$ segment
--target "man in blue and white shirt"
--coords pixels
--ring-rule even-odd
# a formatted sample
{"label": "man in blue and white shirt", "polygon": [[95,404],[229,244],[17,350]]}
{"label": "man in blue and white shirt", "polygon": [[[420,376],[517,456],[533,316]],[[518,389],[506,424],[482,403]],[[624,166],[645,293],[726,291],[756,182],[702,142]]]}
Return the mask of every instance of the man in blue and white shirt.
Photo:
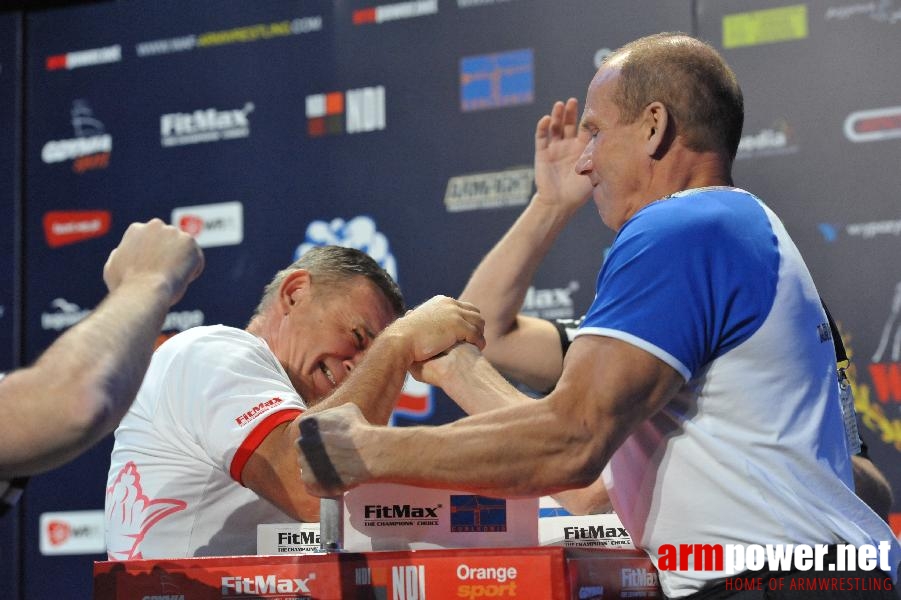
{"label": "man in blue and white shirt", "polygon": [[[524,287],[559,232],[590,195],[604,223],[618,234],[599,273],[595,298],[564,359],[547,352],[547,344],[560,344],[554,325],[517,319],[507,340],[510,352],[500,369],[517,377],[517,365],[546,360],[543,372],[520,372],[556,384],[543,400],[527,400],[487,367],[484,358],[465,345],[422,366],[418,376],[441,386],[473,416],[446,426],[392,430],[371,426],[350,408],[318,414],[319,434],[334,471],[318,468],[302,454],[303,478],[314,492],[327,495],[369,481],[391,481],[504,496],[544,495],[589,485],[603,487],[634,542],[659,566],[661,587],[668,598],[715,593],[729,573],[701,567],[691,559],[677,569],[660,568],[661,548],[684,545],[866,545],[886,547],[885,573],[863,572],[884,588],[896,578],[901,549],[887,525],[853,493],[849,445],[844,431],[830,328],[811,275],[779,219],[756,196],[732,186],[731,169],[743,123],[743,96],[733,73],[712,47],[683,34],[661,34],[636,40],[611,54],[592,80],[579,126],[577,101],[559,102],[536,126],[536,195],[514,225],[478,268],[494,277],[470,282],[460,298],[473,299],[485,285],[509,291],[500,302],[519,308]],[[486,315],[486,339],[507,326]]]}

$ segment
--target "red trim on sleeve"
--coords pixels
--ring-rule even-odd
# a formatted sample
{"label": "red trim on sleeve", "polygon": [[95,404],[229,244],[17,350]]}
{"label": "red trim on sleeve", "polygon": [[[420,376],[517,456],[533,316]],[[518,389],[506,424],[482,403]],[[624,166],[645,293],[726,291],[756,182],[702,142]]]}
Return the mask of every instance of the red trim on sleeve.
{"label": "red trim on sleeve", "polygon": [[287,409],[275,413],[262,420],[249,434],[238,449],[231,463],[230,474],[234,480],[243,485],[242,477],[244,468],[248,460],[258,447],[274,428],[285,422],[293,420],[304,411],[297,409]]}

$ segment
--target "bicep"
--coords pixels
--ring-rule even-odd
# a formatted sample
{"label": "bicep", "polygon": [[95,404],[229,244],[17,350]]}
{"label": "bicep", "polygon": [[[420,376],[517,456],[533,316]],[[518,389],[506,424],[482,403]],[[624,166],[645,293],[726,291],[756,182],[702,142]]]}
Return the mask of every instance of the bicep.
{"label": "bicep", "polygon": [[243,469],[241,477],[243,485],[275,505],[285,513],[299,520],[309,522],[319,520],[319,499],[308,494],[301,479],[295,447],[295,442],[298,436],[297,419],[277,426],[266,436],[251,455]]}
{"label": "bicep", "polygon": [[561,378],[553,395],[564,402],[573,419],[586,424],[595,434],[594,453],[605,465],[612,454],[638,424],[654,415],[673,397],[685,381],[677,370],[652,354],[625,341],[601,335],[583,335],[575,339],[567,353]]}
{"label": "bicep", "polygon": [[547,391],[555,386],[562,372],[563,356],[559,333],[553,324],[543,319],[519,315],[513,328],[503,336],[491,340],[483,350],[483,354],[497,370],[509,378],[525,384],[538,391]]}

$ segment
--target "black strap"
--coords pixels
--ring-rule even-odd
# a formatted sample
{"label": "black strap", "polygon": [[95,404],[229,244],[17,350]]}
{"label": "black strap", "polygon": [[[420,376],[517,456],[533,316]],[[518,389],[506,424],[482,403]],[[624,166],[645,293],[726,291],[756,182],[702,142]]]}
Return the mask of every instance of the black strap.
{"label": "black strap", "polygon": [[29,478],[27,477],[17,477],[4,482],[0,482],[0,489],[4,484],[6,487],[0,490],[0,517],[4,516],[17,502],[23,493]]}
{"label": "black strap", "polygon": [[342,487],[342,482],[324,447],[319,430],[318,423],[315,417],[306,417],[300,420],[299,427],[301,436],[298,442],[300,448],[307,460],[319,484],[326,489],[333,489]]}
{"label": "black strap", "polygon": [[821,302],[827,317],[835,349],[835,352],[838,364],[847,366],[849,359],[838,328],[825,303],[821,298]]}

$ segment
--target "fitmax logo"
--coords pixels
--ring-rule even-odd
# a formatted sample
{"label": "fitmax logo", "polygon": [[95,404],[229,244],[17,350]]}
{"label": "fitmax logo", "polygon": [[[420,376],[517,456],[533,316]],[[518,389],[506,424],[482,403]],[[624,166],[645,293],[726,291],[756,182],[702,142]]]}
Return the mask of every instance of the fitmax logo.
{"label": "fitmax logo", "polygon": [[646,569],[642,568],[633,569],[629,568],[625,568],[621,570],[621,582],[623,588],[637,588],[656,587],[658,584],[658,573],[650,572]]}
{"label": "fitmax logo", "polygon": [[365,505],[364,510],[364,519],[392,519],[415,518],[429,518],[438,519],[437,511],[440,507],[415,507],[411,505]]}
{"label": "fitmax logo", "polygon": [[320,535],[313,531],[302,531],[298,532],[280,532],[278,535],[278,545],[314,545],[320,543]]}
{"label": "fitmax logo", "polygon": [[254,104],[249,102],[241,109],[219,110],[215,108],[209,108],[202,110],[196,110],[191,113],[173,113],[161,115],[160,122],[161,144],[164,147],[184,145],[247,137],[250,132],[249,114],[254,110]]}
{"label": "fitmax logo", "polygon": [[625,528],[619,527],[610,527],[606,528],[602,526],[572,527],[564,527],[564,539],[598,539],[624,537],[629,537],[629,534]]}
{"label": "fitmax logo", "polygon": [[310,593],[308,582],[315,579],[315,573],[311,573],[308,578],[278,578],[274,575],[257,575],[252,578],[231,576],[221,578],[221,596],[244,596],[250,594],[287,594]]}

